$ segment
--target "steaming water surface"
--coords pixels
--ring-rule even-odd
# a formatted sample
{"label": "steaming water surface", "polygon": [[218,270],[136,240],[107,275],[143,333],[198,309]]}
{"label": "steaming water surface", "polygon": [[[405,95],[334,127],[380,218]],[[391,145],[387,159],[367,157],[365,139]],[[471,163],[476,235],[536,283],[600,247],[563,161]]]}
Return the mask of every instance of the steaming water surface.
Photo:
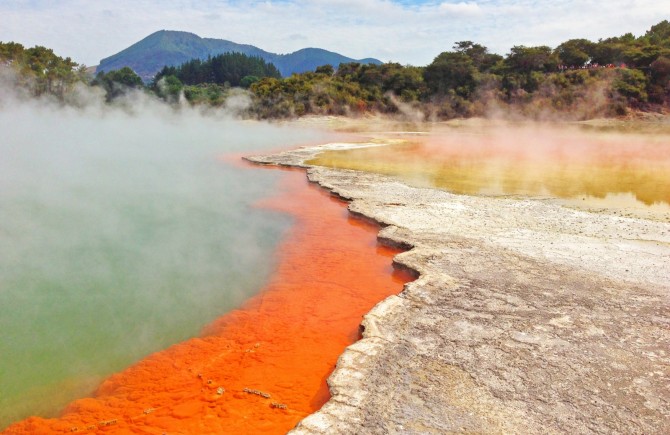
{"label": "steaming water surface", "polygon": [[144,109],[145,115],[135,117],[118,110],[57,110],[17,103],[0,109],[0,378],[0,428],[26,415],[52,415],[73,398],[89,393],[103,377],[126,366],[153,351],[198,334],[200,328],[259,289],[273,268],[271,251],[289,223],[287,217],[252,207],[256,200],[267,195],[280,173],[233,167],[217,159],[221,154],[291,146],[316,140],[318,133],[181,113]]}
{"label": "steaming water surface", "polygon": [[510,127],[490,126],[485,128],[461,128],[429,132],[394,145],[325,152],[308,163],[326,166],[371,171],[400,177],[412,184],[422,187],[438,187],[458,194],[501,196],[519,195],[552,199],[571,207],[648,218],[670,222],[670,133],[655,134],[591,131],[545,126]]}

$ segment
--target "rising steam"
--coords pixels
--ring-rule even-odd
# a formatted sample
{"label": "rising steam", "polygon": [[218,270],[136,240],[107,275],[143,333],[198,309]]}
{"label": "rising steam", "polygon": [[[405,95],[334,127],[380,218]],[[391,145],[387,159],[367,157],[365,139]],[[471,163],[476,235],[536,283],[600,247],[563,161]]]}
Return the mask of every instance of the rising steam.
{"label": "rising steam", "polygon": [[316,141],[320,132],[235,120],[230,112],[244,107],[244,95],[226,110],[202,112],[185,105],[174,108],[140,92],[130,92],[112,105],[104,103],[104,96],[97,88],[77,87],[68,94],[66,103],[48,98],[31,98],[16,85],[17,78],[1,68],[3,84],[0,88],[0,196],[0,299],[0,428],[21,417],[37,413],[49,415],[76,396],[87,394],[99,378],[122,368],[150,352],[199,333],[201,327],[258,290],[272,269],[271,250],[288,225],[287,218],[250,207],[255,201],[269,194],[279,173],[228,166],[218,157],[231,153],[247,153]]}

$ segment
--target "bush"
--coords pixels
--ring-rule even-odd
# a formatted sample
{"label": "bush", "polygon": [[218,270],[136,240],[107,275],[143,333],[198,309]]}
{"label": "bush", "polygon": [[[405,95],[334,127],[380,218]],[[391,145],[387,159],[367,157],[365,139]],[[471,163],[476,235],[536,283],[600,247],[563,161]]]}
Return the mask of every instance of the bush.
{"label": "bush", "polygon": [[618,76],[613,83],[613,90],[625,97],[632,103],[646,102],[648,98],[647,90],[648,80],[644,73],[642,71],[635,69],[620,69]]}

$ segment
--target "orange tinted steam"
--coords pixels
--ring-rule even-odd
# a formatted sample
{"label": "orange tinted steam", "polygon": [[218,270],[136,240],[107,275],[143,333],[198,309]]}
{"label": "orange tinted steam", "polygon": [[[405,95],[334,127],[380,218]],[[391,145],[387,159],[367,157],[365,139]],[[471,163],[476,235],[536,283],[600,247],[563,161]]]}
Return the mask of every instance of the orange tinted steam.
{"label": "orange tinted steam", "polygon": [[95,432],[129,434],[284,433],[294,427],[298,421],[321,407],[329,398],[326,381],[344,348],[356,340],[361,317],[379,301],[392,294],[397,294],[410,276],[392,269],[391,259],[398,251],[377,245],[375,226],[349,216],[344,204],[317,187],[309,185],[302,171],[286,173],[279,197],[263,202],[261,206],[289,213],[295,218],[295,224],[280,248],[277,270],[267,287],[243,307],[224,316],[208,327],[203,337],[192,339],[150,356],[124,371],[109,378],[101,385],[93,398],[80,399],[69,405],[59,419],[30,418],[10,426],[5,434],[91,433]]}
{"label": "orange tinted steam", "polygon": [[569,129],[536,128],[500,128],[489,131],[453,131],[414,138],[409,144],[342,150],[326,151],[306,163],[325,166],[375,172],[399,176],[412,185],[443,188],[454,193],[465,194],[552,196],[558,198],[579,198],[584,195],[603,199],[609,194],[630,193],[643,205],[661,204],[670,205],[670,148],[667,136],[623,134],[595,134]]}

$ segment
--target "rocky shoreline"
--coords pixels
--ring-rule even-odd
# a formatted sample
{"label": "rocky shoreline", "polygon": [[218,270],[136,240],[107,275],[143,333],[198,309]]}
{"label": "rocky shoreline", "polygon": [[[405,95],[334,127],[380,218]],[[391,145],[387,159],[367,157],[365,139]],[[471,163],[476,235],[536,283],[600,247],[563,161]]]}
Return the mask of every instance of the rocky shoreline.
{"label": "rocky shoreline", "polygon": [[378,237],[385,242],[412,248],[393,259],[397,264],[416,271],[420,278],[406,285],[404,291],[379,303],[363,320],[363,338],[345,350],[328,382],[333,397],[321,410],[301,421],[292,434],[348,433],[665,433],[670,425],[670,224],[574,210],[543,201],[454,195],[441,190],[412,188],[391,177],[354,171],[311,167],[303,163],[323,150],[347,146],[334,144],[248,158],[255,163],[307,167],[309,179],[350,202],[349,211],[375,220],[383,226]]}

